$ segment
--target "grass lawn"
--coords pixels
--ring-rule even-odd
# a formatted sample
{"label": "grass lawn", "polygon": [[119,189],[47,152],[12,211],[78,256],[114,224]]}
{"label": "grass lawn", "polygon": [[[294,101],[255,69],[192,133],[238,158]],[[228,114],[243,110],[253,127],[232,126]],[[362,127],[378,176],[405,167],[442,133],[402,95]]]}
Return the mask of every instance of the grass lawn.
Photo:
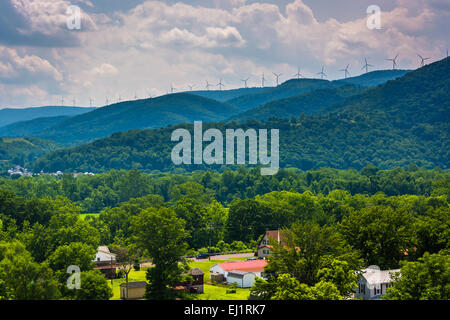
{"label": "grass lawn", "polygon": [[[137,270],[132,269],[128,276],[129,282],[147,281],[146,280],[146,268],[143,268],[139,271],[135,271]],[[110,300],[120,300],[120,284],[124,283],[126,282],[125,278],[121,279],[115,279],[114,278],[112,287],[113,289],[113,296]],[[111,282],[110,279],[108,282],[109,282],[111,286]]]}
{"label": "grass lawn", "polygon": [[[227,290],[232,288],[228,286],[219,284],[210,284],[210,267],[217,263],[244,260],[247,258],[236,258],[238,259],[220,260],[215,260],[193,261],[189,262],[189,268],[200,268],[205,273],[204,280],[205,281],[203,294],[193,295],[192,298],[198,300],[247,300],[249,295],[250,289],[246,288],[236,288],[236,293],[227,293]],[[129,277],[129,282],[146,281],[146,268],[143,268],[139,271],[131,270]],[[114,279],[112,286],[114,295],[110,300],[120,300],[120,284],[125,283],[125,279]],[[111,281],[107,281],[111,284]]]}
{"label": "grass lawn", "polygon": [[236,288],[236,293],[227,293],[227,290],[231,289],[231,287],[226,285],[216,284],[211,284],[210,279],[210,267],[218,263],[242,260],[246,260],[246,258],[235,258],[237,259],[221,260],[217,260],[193,261],[189,263],[190,268],[199,268],[205,273],[204,278],[204,293],[196,295],[195,298],[199,300],[247,300],[249,296],[250,292],[250,288]]}

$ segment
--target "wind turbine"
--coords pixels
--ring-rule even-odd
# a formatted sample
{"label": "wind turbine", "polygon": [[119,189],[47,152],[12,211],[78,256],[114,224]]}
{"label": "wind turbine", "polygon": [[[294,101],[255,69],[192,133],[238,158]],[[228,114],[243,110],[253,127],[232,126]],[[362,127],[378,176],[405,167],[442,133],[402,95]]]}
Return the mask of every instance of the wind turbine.
{"label": "wind turbine", "polygon": [[276,78],[276,83],[278,87],[279,84],[279,77],[283,74],[279,73],[281,74],[277,74],[273,72],[273,73]]}
{"label": "wind turbine", "polygon": [[300,73],[301,68],[300,70],[300,67],[298,67],[298,72],[293,76],[296,77],[298,78],[296,79],[301,79],[299,78],[304,76]]}
{"label": "wind turbine", "polygon": [[348,70],[349,66],[349,64],[348,64],[345,69],[338,70],[344,72],[345,73],[345,77],[346,79],[349,74],[350,74]]}
{"label": "wind turbine", "polygon": [[321,72],[320,72],[316,74],[321,75],[321,79],[323,79],[324,75],[326,78],[327,76],[324,72],[324,66],[322,66],[322,68]]}
{"label": "wind turbine", "polygon": [[207,80],[206,81],[206,87],[205,87],[209,92],[209,89],[211,86]]}
{"label": "wind turbine", "polygon": [[93,99],[91,98],[89,98],[90,106],[91,108],[93,105]]}
{"label": "wind turbine", "polygon": [[74,108],[75,107],[76,101],[76,99],[73,99],[72,101],[73,103]]}
{"label": "wind turbine", "polygon": [[64,97],[61,97],[61,106],[64,106]]}
{"label": "wind turbine", "polygon": [[109,104],[109,100],[107,96],[106,98],[106,106],[110,105]]}
{"label": "wind turbine", "polygon": [[364,57],[365,63],[363,67],[362,66],[361,70],[364,69],[366,70],[366,73],[368,73],[368,68],[371,67],[375,67],[372,65],[368,64],[366,57]]}
{"label": "wind turbine", "polygon": [[248,88],[248,84],[247,86],[248,80],[251,78],[249,77],[246,79],[241,79],[242,83],[243,81],[245,85],[245,88]]}
{"label": "wind turbine", "polygon": [[136,91],[135,94],[134,99],[137,100],[138,99]]}
{"label": "wind turbine", "polygon": [[394,71],[397,65],[396,60],[398,56],[398,53],[394,58],[390,59],[386,59],[384,60],[391,61],[393,62],[393,69]]}
{"label": "wind turbine", "polygon": [[119,94],[118,101],[119,102],[121,102],[121,96]]}
{"label": "wind turbine", "polygon": [[174,89],[172,82],[170,88],[170,93],[173,94],[176,89],[175,87]]}
{"label": "wind turbine", "polygon": [[219,83],[215,86],[219,86],[221,92],[223,86],[226,86],[222,83],[222,79],[220,79]]}
{"label": "wind turbine", "polygon": [[265,79],[266,81],[265,76],[263,72],[262,77],[262,88],[264,88],[265,84]]}
{"label": "wind turbine", "polygon": [[193,89],[195,86],[195,84],[191,85],[188,84],[188,86],[190,89],[190,91],[193,91]]}
{"label": "wind turbine", "polygon": [[431,59],[429,58],[424,58],[420,55],[418,54],[419,59],[421,60],[420,65],[422,68],[425,64],[425,61]]}

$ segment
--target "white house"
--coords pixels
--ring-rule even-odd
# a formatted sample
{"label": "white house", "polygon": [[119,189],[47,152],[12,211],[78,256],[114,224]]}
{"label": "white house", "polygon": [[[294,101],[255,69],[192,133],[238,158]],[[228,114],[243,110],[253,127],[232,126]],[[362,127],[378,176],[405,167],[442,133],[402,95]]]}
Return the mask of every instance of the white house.
{"label": "white house", "polygon": [[99,246],[97,250],[96,256],[94,261],[98,263],[105,262],[115,262],[116,260],[116,254],[111,253],[108,247],[106,246]]}
{"label": "white house", "polygon": [[275,241],[282,245],[285,245],[283,238],[283,236],[280,230],[267,230],[260,241],[257,246],[257,252],[256,256],[261,257],[266,257],[271,255],[272,247],[272,246],[269,241]]}
{"label": "white house", "polygon": [[231,270],[233,271],[228,272],[227,281],[228,284],[231,284],[236,283],[237,287],[242,288],[248,288],[252,287],[254,283],[257,276],[257,274],[253,272],[249,272],[236,270]]}
{"label": "white house", "polygon": [[263,260],[251,260],[247,261],[239,261],[219,263],[214,265],[210,268],[211,275],[211,279],[221,279],[217,282],[225,281],[230,284],[236,283],[238,287],[247,288],[251,287],[255,281],[256,277],[264,278],[263,271],[264,273],[264,268],[267,264],[267,261]]}
{"label": "white house", "polygon": [[400,269],[386,270],[380,270],[376,268],[370,268],[362,270],[363,273],[358,283],[358,287],[356,289],[355,297],[357,298],[361,297],[365,300],[379,299],[383,295],[385,294],[387,289],[393,281],[393,275],[401,270]]}

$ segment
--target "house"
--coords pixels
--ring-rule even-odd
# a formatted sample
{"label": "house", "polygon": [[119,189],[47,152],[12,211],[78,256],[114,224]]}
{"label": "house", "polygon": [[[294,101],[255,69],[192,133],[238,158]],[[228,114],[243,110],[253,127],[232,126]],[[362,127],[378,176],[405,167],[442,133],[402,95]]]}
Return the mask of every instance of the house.
{"label": "house", "polygon": [[136,282],[122,283],[120,286],[120,298],[123,299],[141,299],[145,296],[147,282],[143,281],[139,281],[141,282]]}
{"label": "house", "polygon": [[270,244],[270,240],[275,241],[279,243],[280,244],[284,244],[283,238],[282,234],[280,230],[267,230],[257,246],[257,250],[255,255],[258,257],[263,257],[270,256],[272,247]]}
{"label": "house", "polygon": [[116,260],[116,254],[110,252],[109,248],[106,246],[99,246],[96,253],[95,262],[111,262],[111,261],[115,262]]}
{"label": "house", "polygon": [[93,262],[97,265],[93,268],[98,270],[104,274],[107,279],[114,279],[116,276],[116,271],[117,267],[116,262],[116,255],[110,252],[109,248],[106,246],[99,246],[97,250],[96,256]]}
{"label": "house", "polygon": [[232,284],[234,283],[240,288],[251,288],[253,285],[257,276],[256,273],[252,272],[243,271],[237,270],[233,270],[229,272],[228,271],[227,282],[228,284]]}
{"label": "house", "polygon": [[361,297],[365,300],[369,300],[378,299],[385,294],[387,289],[393,281],[393,275],[401,270],[400,269],[386,270],[380,270],[376,268],[368,268],[363,270],[362,271],[362,275],[358,282],[358,286],[356,289],[355,297],[357,298]]}
{"label": "house", "polygon": [[247,287],[252,286],[254,282],[256,277],[264,278],[263,274],[264,268],[267,264],[267,261],[263,260],[253,260],[251,261],[240,261],[219,263],[214,265],[210,268],[211,276],[211,280],[216,282],[220,282],[225,281],[228,283],[236,283],[238,287]]}

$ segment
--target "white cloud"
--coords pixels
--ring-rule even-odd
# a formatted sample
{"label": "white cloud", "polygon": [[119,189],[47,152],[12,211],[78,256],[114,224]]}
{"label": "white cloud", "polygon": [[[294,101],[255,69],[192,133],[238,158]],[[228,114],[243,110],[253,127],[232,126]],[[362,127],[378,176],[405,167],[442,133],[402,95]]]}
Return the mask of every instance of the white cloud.
{"label": "white cloud", "polygon": [[[411,68],[417,66],[417,53],[439,59],[448,38],[444,26],[448,25],[449,9],[445,1],[397,0],[398,7],[391,11],[382,11],[382,30],[369,30],[366,26],[366,11],[362,11],[359,19],[343,22],[330,18],[319,23],[313,11],[301,0],[293,0],[285,7],[273,4],[241,0],[218,1],[215,7],[207,7],[180,2],[172,4],[152,0],[144,2],[129,11],[115,11],[107,13],[86,14],[88,21],[86,32],[62,34],[77,38],[78,46],[74,47],[35,50],[25,47],[16,58],[0,59],[0,76],[18,81],[32,74],[39,74],[48,84],[36,84],[44,91],[50,86],[54,92],[47,95],[45,99],[53,99],[58,95],[76,96],[88,103],[88,96],[94,97],[99,104],[104,102],[106,96],[125,99],[133,97],[135,93],[140,96],[165,93],[172,82],[178,89],[187,89],[187,84],[197,83],[197,88],[204,88],[205,79],[215,84],[221,76],[229,88],[241,85],[240,79],[250,75],[253,85],[259,85],[262,72],[268,80],[272,71],[283,72],[283,81],[296,72],[298,63],[302,68],[302,73],[313,77],[325,63],[325,72],[332,78],[339,76],[338,70],[350,62],[352,75],[360,72],[362,56],[366,56],[379,68],[389,68],[389,63],[384,60],[386,56],[400,53],[400,67]],[[9,0],[16,4],[32,27],[23,32],[37,32],[49,34],[59,34],[65,24],[65,8],[69,0]],[[13,101],[14,104],[31,102],[28,98]],[[30,83],[23,79],[23,87]],[[58,82],[57,89],[50,82]],[[84,0],[88,6],[93,4]]]}

